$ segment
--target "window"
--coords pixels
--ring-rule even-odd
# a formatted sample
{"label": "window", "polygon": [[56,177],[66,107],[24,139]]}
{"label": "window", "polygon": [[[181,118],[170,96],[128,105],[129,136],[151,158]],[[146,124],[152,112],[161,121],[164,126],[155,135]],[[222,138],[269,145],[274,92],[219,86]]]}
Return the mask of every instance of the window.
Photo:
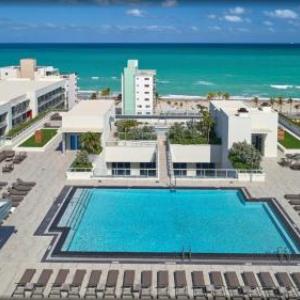
{"label": "window", "polygon": [[207,177],[214,176],[215,172],[214,170],[215,168],[215,163],[197,163],[196,166],[196,176],[205,177]]}
{"label": "window", "polygon": [[151,79],[149,78],[144,78],[144,80],[148,81],[149,80]]}
{"label": "window", "polygon": [[149,91],[145,91],[145,94],[149,94],[150,92]]}
{"label": "window", "polygon": [[150,85],[146,84],[143,86],[146,88],[150,87]]}
{"label": "window", "polygon": [[130,169],[130,163],[122,162],[116,162],[112,163],[112,175],[129,176],[131,172]]}
{"label": "window", "polygon": [[137,105],[138,108],[142,108],[142,105]]}
{"label": "window", "polygon": [[186,163],[173,163],[174,175],[177,176],[186,176],[187,174],[187,169],[186,171],[187,165]]}
{"label": "window", "polygon": [[156,176],[156,164],[155,162],[151,162],[149,163],[140,163],[140,175],[143,176]]}
{"label": "window", "polygon": [[215,169],[215,163],[197,163],[196,166],[197,169]]}
{"label": "window", "polygon": [[150,108],[150,105],[147,105],[144,107],[149,108]]}

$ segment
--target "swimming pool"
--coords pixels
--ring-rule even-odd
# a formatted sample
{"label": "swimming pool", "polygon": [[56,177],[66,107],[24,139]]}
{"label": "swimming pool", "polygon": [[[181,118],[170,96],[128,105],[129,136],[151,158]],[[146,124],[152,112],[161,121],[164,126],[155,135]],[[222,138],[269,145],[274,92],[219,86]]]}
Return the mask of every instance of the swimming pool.
{"label": "swimming pool", "polygon": [[300,253],[299,241],[292,235],[279,215],[268,201],[248,201],[240,189],[157,189],[93,188],[77,188],[68,202],[56,227],[66,229],[60,251],[64,253],[158,253],[162,254],[173,253],[214,254],[268,254],[285,253],[296,254]]}

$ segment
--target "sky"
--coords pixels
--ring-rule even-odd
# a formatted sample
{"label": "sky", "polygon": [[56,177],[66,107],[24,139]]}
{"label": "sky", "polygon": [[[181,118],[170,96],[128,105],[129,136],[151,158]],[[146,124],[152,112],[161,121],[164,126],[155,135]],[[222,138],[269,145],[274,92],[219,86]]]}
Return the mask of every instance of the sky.
{"label": "sky", "polygon": [[255,1],[234,1],[228,0],[216,1],[154,0],[134,0],[130,1],[114,0],[41,0],[37,1],[15,0],[6,1],[0,0],[0,43],[20,43],[24,42],[37,43],[57,42],[76,43],[212,43],[300,43],[300,1],[269,1],[265,0]]}

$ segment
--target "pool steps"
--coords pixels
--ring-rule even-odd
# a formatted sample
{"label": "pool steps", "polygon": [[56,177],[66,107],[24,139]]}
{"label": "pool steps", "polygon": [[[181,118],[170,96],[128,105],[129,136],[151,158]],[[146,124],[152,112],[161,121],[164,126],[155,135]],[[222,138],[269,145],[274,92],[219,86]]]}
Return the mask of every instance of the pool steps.
{"label": "pool steps", "polygon": [[68,212],[66,215],[65,219],[60,222],[62,226],[70,228],[70,230],[65,244],[70,245],[72,241],[74,234],[76,231],[79,225],[83,215],[88,205],[91,198],[92,194],[88,189],[79,189],[81,190],[77,190],[72,199],[69,203],[68,206]]}

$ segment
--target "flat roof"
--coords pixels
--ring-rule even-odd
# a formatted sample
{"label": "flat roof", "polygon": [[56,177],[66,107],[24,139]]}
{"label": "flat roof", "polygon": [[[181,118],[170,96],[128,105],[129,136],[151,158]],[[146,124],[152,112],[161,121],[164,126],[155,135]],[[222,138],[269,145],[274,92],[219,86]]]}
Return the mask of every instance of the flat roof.
{"label": "flat roof", "polygon": [[237,114],[239,109],[241,108],[245,108],[247,109],[249,113],[267,112],[269,113],[273,112],[271,108],[269,106],[269,110],[249,106],[246,102],[247,101],[233,100],[214,100],[216,101],[211,101],[211,104],[216,108],[223,111],[228,115],[235,115]]}
{"label": "flat roof", "polygon": [[153,145],[141,146],[129,146],[131,145],[123,146],[106,146],[105,149],[105,161],[108,162],[150,162],[154,161],[156,147],[154,143]]}
{"label": "flat roof", "polygon": [[65,116],[100,116],[100,117],[106,114],[106,112],[110,110],[114,105],[114,101],[112,100],[82,100],[69,111],[67,112]]}
{"label": "flat roof", "polygon": [[17,79],[15,80],[8,79],[4,80],[0,80],[0,104],[4,104],[12,100],[27,94],[29,92],[37,91],[41,89],[45,88],[63,80],[23,80]]}

